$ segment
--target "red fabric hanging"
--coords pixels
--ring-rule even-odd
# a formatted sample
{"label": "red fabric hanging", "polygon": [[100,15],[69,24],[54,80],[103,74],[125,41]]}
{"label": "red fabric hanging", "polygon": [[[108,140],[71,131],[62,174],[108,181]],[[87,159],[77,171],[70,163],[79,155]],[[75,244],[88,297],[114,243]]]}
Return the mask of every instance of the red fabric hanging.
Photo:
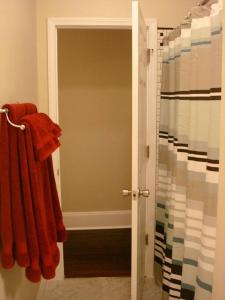
{"label": "red fabric hanging", "polygon": [[37,114],[27,115],[22,118],[21,122],[26,123],[24,122],[28,123],[31,131],[32,139],[33,146],[36,160],[41,161],[42,161],[48,158],[60,145],[60,143],[58,139],[60,137],[61,133],[61,128],[49,118],[46,114],[42,113],[35,113]]}
{"label": "red fabric hanging", "polygon": [[4,268],[10,268],[14,265],[13,244],[13,226],[11,217],[12,213],[11,197],[10,176],[10,159],[9,136],[7,120],[5,114],[1,115],[0,140],[0,191],[1,195],[0,199],[1,201],[0,210],[0,214],[1,246],[1,263]]}
{"label": "red fabric hanging", "polygon": [[26,275],[28,279],[34,282],[40,281],[42,275],[45,279],[50,279],[54,277],[56,268],[59,262],[59,250],[56,242],[66,240],[66,232],[62,217],[54,176],[51,154],[60,145],[58,138],[61,133],[60,127],[56,124],[52,122],[48,116],[36,112],[36,107],[31,104],[17,104],[3,106],[9,109],[11,121],[17,124],[24,124],[26,128],[22,131],[9,125],[3,113],[1,121],[0,162],[1,211],[0,213],[1,221],[0,234],[2,243],[1,258],[3,267],[7,268],[11,268],[16,260],[20,266],[26,267]]}

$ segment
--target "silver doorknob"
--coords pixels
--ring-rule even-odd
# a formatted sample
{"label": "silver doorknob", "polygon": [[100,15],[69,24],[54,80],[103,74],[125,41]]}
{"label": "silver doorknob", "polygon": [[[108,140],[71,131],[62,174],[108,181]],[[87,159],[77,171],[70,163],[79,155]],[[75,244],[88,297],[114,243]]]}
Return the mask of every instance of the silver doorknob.
{"label": "silver doorknob", "polygon": [[122,196],[130,196],[132,193],[132,191],[124,189],[123,191],[122,189]]}
{"label": "silver doorknob", "polygon": [[139,196],[148,197],[150,196],[150,192],[147,188],[146,190],[139,190]]}

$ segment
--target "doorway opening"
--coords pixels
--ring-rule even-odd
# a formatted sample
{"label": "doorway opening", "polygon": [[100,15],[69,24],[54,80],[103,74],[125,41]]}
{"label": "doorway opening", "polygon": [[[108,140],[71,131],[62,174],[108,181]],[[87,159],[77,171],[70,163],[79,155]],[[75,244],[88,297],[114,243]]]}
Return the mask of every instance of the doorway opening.
{"label": "doorway opening", "polygon": [[131,190],[131,160],[132,138],[132,49],[131,30],[97,29],[58,29],[58,91],[59,123],[63,132],[60,153],[61,200],[65,223],[69,232],[69,240],[64,246],[64,272],[66,277],[130,276],[131,270],[131,197],[123,197],[121,192],[125,187]]}
{"label": "doorway opening", "polygon": [[[155,187],[156,153],[156,124],[157,70],[157,23],[155,19],[149,19],[145,21],[139,8],[138,2],[134,1],[132,4],[132,19],[121,19],[109,18],[105,19],[85,18],[50,18],[48,21],[48,57],[49,101],[49,113],[51,118],[59,123],[58,78],[58,49],[57,45],[58,33],[61,29],[74,29],[78,30],[83,29],[100,30],[130,30],[132,33],[132,107],[132,148],[137,150],[138,140],[142,137],[137,134],[137,123],[139,119],[137,107],[139,101],[139,97],[143,98],[143,94],[147,103],[146,111],[148,120],[147,129],[147,144],[151,145],[150,149],[146,149],[140,153],[144,156],[150,151],[150,155],[146,167],[146,186],[151,192],[150,201],[146,201],[146,225],[143,221],[145,217],[139,223],[140,216],[144,212],[139,210],[139,204],[144,204],[143,185],[139,191],[137,185],[137,180],[138,175],[136,166],[132,171],[132,175],[137,179],[131,181],[134,192],[132,198],[132,215],[131,278],[126,282],[131,285],[131,300],[139,299],[143,289],[144,277],[153,278],[154,236],[155,208]],[[117,219],[113,211],[109,212],[105,211],[105,215],[101,219],[102,224],[105,224],[106,229],[113,228],[115,229],[118,224],[118,217],[120,220],[120,224],[119,228],[129,229],[130,220],[129,210],[124,210],[121,218],[116,210]],[[61,182],[62,178],[60,166],[60,152],[56,151],[53,157],[59,193],[61,198]],[[87,216],[80,213],[74,219],[74,215],[68,212],[66,218],[67,227],[77,227],[73,220],[77,220],[78,224],[81,224]],[[89,223],[85,225],[93,231],[100,218],[95,212],[89,211]],[[64,279],[63,247],[60,244],[61,258],[60,264],[57,270],[57,279]],[[132,166],[137,165],[137,151],[135,150],[132,156]],[[143,85],[143,80],[138,81],[140,71],[144,67],[142,75],[147,74]],[[144,90],[146,86],[148,93],[137,93],[138,89]],[[149,64],[143,65],[147,54]],[[144,229],[148,237],[145,239]],[[144,112],[142,105],[141,111]],[[147,40],[144,40],[147,34]]]}

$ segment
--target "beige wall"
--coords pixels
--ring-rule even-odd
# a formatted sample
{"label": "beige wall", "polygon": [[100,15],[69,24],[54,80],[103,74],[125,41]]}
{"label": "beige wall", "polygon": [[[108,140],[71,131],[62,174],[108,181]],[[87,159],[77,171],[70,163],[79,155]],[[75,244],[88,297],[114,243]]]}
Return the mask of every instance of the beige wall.
{"label": "beige wall", "polygon": [[61,170],[62,206],[64,211],[98,211],[131,209],[131,200],[121,196],[121,189],[131,187],[131,97],[131,31],[127,30],[67,30],[59,30],[58,48],[59,52],[59,121],[63,130],[61,151]]}
{"label": "beige wall", "polygon": [[[219,189],[218,210],[217,231],[216,254],[216,261],[214,277],[215,285],[214,283],[213,300],[225,300],[224,286],[225,272],[225,136],[224,132],[225,128],[225,30],[223,30],[223,74],[222,89],[223,95],[221,107],[221,127],[220,156],[220,185]],[[225,24],[225,9],[223,14],[224,26]],[[223,0],[223,7],[225,8],[225,0]]]}
{"label": "beige wall", "polygon": [[[47,18],[50,17],[131,17],[131,0],[67,0],[37,0],[37,28],[38,62],[38,96],[40,107],[43,111],[48,111],[48,98],[47,75]],[[186,15],[188,11],[198,0],[172,0],[174,1],[162,0],[153,1],[151,0],[140,0],[145,17],[150,17],[157,18],[159,26],[176,26]]]}
{"label": "beige wall", "polygon": [[[31,101],[36,99],[36,50],[35,7],[35,1],[31,0],[0,0],[0,37],[1,41],[0,52],[0,105],[7,102],[24,101]],[[39,286],[38,284],[29,283],[25,278],[24,273],[24,269],[16,267],[11,270],[3,270],[0,266],[0,300],[35,300]]]}
{"label": "beige wall", "polygon": [[0,37],[1,41],[0,52],[0,104],[11,101],[36,100],[37,95],[36,90],[37,81],[36,70],[37,59],[36,58],[36,41],[35,10],[35,0],[6,0],[8,1],[0,0]]}

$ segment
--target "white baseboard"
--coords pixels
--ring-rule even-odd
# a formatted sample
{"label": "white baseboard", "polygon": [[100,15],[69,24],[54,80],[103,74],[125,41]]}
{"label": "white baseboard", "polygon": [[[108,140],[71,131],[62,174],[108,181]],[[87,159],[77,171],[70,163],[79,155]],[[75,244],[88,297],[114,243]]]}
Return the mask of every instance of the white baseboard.
{"label": "white baseboard", "polygon": [[106,211],[84,212],[64,212],[63,215],[65,225],[68,230],[74,230],[97,229],[120,228],[131,228],[131,210],[122,210],[120,211]]}

